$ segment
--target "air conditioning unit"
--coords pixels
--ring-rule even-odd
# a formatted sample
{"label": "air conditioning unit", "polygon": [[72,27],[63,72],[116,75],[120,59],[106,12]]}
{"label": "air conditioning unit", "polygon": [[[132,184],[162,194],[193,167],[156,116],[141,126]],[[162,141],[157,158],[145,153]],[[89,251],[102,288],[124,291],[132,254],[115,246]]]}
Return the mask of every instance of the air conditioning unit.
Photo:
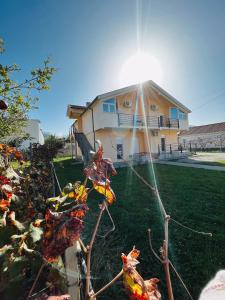
{"label": "air conditioning unit", "polygon": [[158,106],[156,104],[152,104],[151,103],[150,108],[152,111],[157,111],[158,110]]}
{"label": "air conditioning unit", "polygon": [[129,100],[124,100],[124,104],[123,102],[124,107],[131,108],[132,106],[132,102]]}
{"label": "air conditioning unit", "polygon": [[154,136],[158,136],[158,130],[151,130],[151,135]]}

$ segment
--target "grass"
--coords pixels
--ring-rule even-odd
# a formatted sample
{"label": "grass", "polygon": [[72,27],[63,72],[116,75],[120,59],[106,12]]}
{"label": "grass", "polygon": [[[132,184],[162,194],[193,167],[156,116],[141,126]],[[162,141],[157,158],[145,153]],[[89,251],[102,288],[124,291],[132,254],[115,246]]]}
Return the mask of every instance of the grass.
{"label": "grass", "polygon": [[212,166],[218,166],[225,167],[225,160],[219,160],[217,161],[212,162],[210,161],[206,161],[198,162],[198,164],[200,164]]}
{"label": "grass", "polygon": [[[225,254],[223,250],[225,242],[224,228],[225,210],[225,172],[214,171],[165,165],[155,165],[156,175],[161,196],[168,214],[175,219],[184,224],[200,231],[213,232],[212,238],[203,235],[199,235],[178,226],[170,221],[170,258],[187,285],[192,294],[194,299],[198,299],[201,290],[204,286],[214,275],[216,271],[225,267]],[[117,229],[105,239],[97,238],[92,259],[92,275],[95,292],[121,270],[121,252],[127,253],[134,244],[141,252],[139,269],[144,278],[159,277],[161,282],[159,287],[164,299],[167,300],[163,267],[155,258],[149,249],[147,234],[147,229],[151,227],[153,236],[153,245],[156,251],[161,247],[163,238],[163,225],[157,202],[154,196],[140,181],[129,168],[118,169],[118,175],[112,178],[112,186],[117,196],[117,200],[110,208]],[[55,162],[57,173],[62,186],[69,182],[83,179],[82,165],[72,165],[70,158]],[[102,199],[99,194],[91,193],[88,202],[90,210],[85,220],[85,229],[83,235],[84,242],[88,243],[99,210],[98,205]],[[123,300],[128,299],[123,289],[122,281],[118,281],[114,286],[110,288],[98,298],[106,300],[113,299]],[[175,299],[184,300],[189,299],[185,291],[175,276],[172,276]],[[146,180],[151,181],[151,176],[148,164],[136,167],[139,173],[143,175]],[[111,228],[109,220],[105,214],[101,226],[101,235]]]}

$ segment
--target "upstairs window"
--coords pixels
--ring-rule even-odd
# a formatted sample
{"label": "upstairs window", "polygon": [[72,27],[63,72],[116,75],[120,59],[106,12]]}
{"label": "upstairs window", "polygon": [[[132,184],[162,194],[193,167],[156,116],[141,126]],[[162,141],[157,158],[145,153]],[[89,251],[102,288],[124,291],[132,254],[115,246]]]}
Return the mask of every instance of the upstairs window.
{"label": "upstairs window", "polygon": [[173,119],[178,119],[178,109],[176,108],[170,108],[170,118]]}
{"label": "upstairs window", "polygon": [[116,112],[116,103],[115,99],[111,99],[103,101],[103,112],[107,112],[114,113]]}
{"label": "upstairs window", "polygon": [[172,119],[187,120],[187,114],[178,109],[174,107],[175,108],[170,108],[170,118]]}
{"label": "upstairs window", "polygon": [[186,120],[187,118],[187,114],[179,110],[179,120]]}

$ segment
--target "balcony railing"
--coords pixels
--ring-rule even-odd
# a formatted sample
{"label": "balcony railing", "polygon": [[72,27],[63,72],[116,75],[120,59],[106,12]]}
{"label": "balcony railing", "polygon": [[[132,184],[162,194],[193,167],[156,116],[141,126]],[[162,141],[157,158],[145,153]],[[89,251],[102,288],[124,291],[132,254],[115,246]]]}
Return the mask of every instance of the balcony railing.
{"label": "balcony railing", "polygon": [[143,127],[147,126],[149,128],[154,128],[152,129],[159,128],[179,128],[179,120],[175,119],[171,119],[163,116],[158,117],[156,116],[147,116],[145,117],[141,115],[126,114],[122,113],[118,113],[118,126],[121,127]]}

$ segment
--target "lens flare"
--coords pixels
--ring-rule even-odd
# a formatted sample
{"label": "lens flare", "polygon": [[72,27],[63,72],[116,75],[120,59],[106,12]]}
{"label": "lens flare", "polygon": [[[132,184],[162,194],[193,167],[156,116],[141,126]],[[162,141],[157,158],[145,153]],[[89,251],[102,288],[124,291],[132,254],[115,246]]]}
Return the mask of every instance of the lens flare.
{"label": "lens flare", "polygon": [[163,74],[161,66],[158,60],[154,57],[147,53],[143,52],[139,52],[134,55],[128,58],[126,62],[123,64],[120,75],[120,79],[121,83],[125,86],[129,85],[134,84],[140,83],[148,80],[152,80],[159,84],[163,83],[162,82]]}

